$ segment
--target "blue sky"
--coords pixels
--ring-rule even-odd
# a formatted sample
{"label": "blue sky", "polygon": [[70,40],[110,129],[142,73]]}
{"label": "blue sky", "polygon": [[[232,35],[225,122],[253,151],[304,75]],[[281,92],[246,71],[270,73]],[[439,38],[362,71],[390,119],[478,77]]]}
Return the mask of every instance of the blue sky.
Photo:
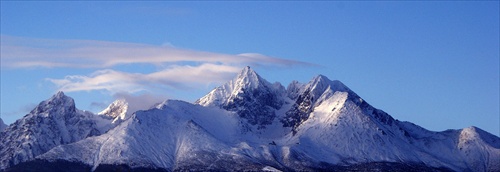
{"label": "blue sky", "polygon": [[322,74],[333,80],[340,80],[374,106],[387,112],[397,119],[412,122],[431,130],[438,131],[476,126],[496,135],[500,135],[499,6],[499,1],[479,2],[11,2],[1,1],[1,117],[8,124],[22,117],[41,101],[46,99],[59,90],[74,98],[79,109],[97,112],[117,98],[126,98],[139,109],[168,98],[193,101],[207,93],[214,87],[232,78],[243,66],[250,65],[263,77],[272,82],[278,81],[287,86],[293,79],[305,83],[318,74]]}

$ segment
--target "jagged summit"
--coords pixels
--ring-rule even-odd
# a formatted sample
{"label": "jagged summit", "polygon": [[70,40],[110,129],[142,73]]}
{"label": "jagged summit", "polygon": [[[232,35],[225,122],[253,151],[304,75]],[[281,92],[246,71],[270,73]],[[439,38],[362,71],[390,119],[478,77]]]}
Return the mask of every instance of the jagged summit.
{"label": "jagged summit", "polygon": [[124,119],[128,118],[128,106],[129,108],[128,102],[124,99],[117,99],[112,103],[105,109],[97,114],[100,115],[108,116],[114,119],[113,122],[115,122],[121,120],[126,120]]}
{"label": "jagged summit", "polygon": [[90,113],[76,109],[74,101],[71,97],[66,96],[63,92],[58,92],[50,98],[39,103],[31,112],[15,122],[10,126],[5,129],[5,132],[0,132],[0,170],[19,163],[32,160],[37,156],[59,145],[71,143],[78,141],[91,136],[99,135],[107,131],[111,126],[111,121]]}
{"label": "jagged summit", "polygon": [[197,100],[195,103],[204,106],[213,106],[236,112],[241,117],[247,120],[250,125],[258,125],[258,128],[262,128],[266,125],[271,124],[276,116],[275,111],[281,107],[284,103],[283,97],[287,94],[284,88],[280,83],[274,85],[262,78],[253,70],[248,65],[232,80],[221,86],[217,87],[205,96]]}
{"label": "jagged summit", "polygon": [[228,89],[226,90],[230,92],[229,97],[234,97],[238,95],[240,93],[244,91],[260,90],[265,89],[271,88],[273,87],[271,83],[264,79],[248,66],[246,66],[238,75],[229,82],[223,85],[224,89]]}
{"label": "jagged summit", "polygon": [[317,94],[323,90],[324,92],[329,86],[331,90],[335,91],[352,92],[351,90],[340,81],[336,80],[331,80],[327,77],[323,75],[318,75],[311,80],[306,87],[306,89],[316,90],[318,91],[315,91]]}
{"label": "jagged summit", "polygon": [[58,91],[57,93],[52,96],[52,98],[57,97],[58,98],[67,97],[64,93],[63,91]]}
{"label": "jagged summit", "polygon": [[255,71],[248,66],[246,66],[237,76],[237,77],[233,79],[233,82],[234,86],[239,87],[251,88],[255,89],[259,87],[259,85],[266,84],[268,84],[268,82],[260,77]]}
{"label": "jagged summit", "polygon": [[295,133],[298,127],[307,120],[309,119],[310,115],[314,110],[318,106],[324,101],[331,99],[339,99],[338,94],[334,94],[337,92],[345,92],[348,96],[344,97],[346,98],[350,96],[358,96],[348,88],[341,82],[337,80],[331,80],[323,75],[319,75],[314,77],[306,84],[301,84],[296,81],[294,81],[289,85],[287,90],[289,98],[293,100],[294,102],[290,109],[286,113],[285,117],[282,119],[280,119],[284,127],[291,127],[293,132]]}
{"label": "jagged summit", "polygon": [[216,88],[209,93],[203,97],[195,101],[195,104],[199,104],[203,106],[224,106],[231,102],[235,99],[239,97],[238,95],[244,92],[249,92],[255,90],[263,90],[272,89],[273,87],[269,82],[262,78],[253,70],[247,65],[237,76],[230,81]]}
{"label": "jagged summit", "polygon": [[52,96],[52,97],[45,101],[49,102],[53,102],[60,101],[60,102],[64,101],[66,102],[70,100],[74,100],[72,98],[65,95],[63,91],[58,91],[57,93]]}
{"label": "jagged summit", "polygon": [[328,77],[321,74],[318,75],[312,78],[313,83],[314,82],[318,82],[322,81],[327,82],[331,82],[331,81]]}
{"label": "jagged summit", "polygon": [[[59,91],[50,98],[42,102],[29,113],[32,114],[42,114],[42,113],[46,115],[51,114],[66,114],[75,113],[76,111],[74,100],[70,97],[66,96],[62,91]],[[55,110],[59,111],[57,112],[59,113],[49,113],[49,111],[53,111]],[[62,107],[60,108],[55,108],[57,107]]]}

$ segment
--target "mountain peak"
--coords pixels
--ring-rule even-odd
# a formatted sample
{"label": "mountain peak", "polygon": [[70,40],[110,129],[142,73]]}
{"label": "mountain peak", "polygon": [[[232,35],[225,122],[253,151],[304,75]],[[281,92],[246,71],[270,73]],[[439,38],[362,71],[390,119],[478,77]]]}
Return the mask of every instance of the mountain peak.
{"label": "mountain peak", "polygon": [[128,108],[129,107],[128,102],[124,99],[117,99],[112,103],[105,109],[97,114],[99,115],[103,115],[108,116],[114,118],[114,122],[119,119],[124,120],[127,118],[127,114]]}
{"label": "mountain peak", "polygon": [[66,96],[62,91],[59,91],[50,98],[46,100],[41,102],[36,108],[31,111],[31,113],[37,114],[55,110],[56,109],[59,111],[67,112],[68,113],[72,113],[76,111],[74,100],[70,97]]}
{"label": "mountain peak", "polygon": [[283,105],[284,101],[282,96],[286,93],[285,89],[279,84],[273,85],[261,77],[253,70],[248,65],[232,80],[223,85],[216,88],[202,98],[198,99],[195,103],[204,106],[216,106],[231,111],[237,112],[239,116],[248,120],[251,125],[259,125],[260,128],[271,123],[276,116],[274,111],[278,109]]}
{"label": "mountain peak", "polygon": [[63,91],[58,91],[57,93],[52,96],[49,100],[51,100],[64,99],[69,98],[69,97],[65,95]]}
{"label": "mountain peak", "polygon": [[4,132],[0,132],[0,171],[3,171],[5,167],[32,160],[37,156],[42,154],[57,146],[75,142],[91,136],[99,135],[105,132],[111,127],[108,120],[98,117],[88,112],[77,110],[73,99],[67,96],[62,92],[58,92],[47,100],[40,102],[38,106],[34,108],[31,112],[15,122],[5,129],[0,125],[0,131],[4,129]]}
{"label": "mountain peak", "polygon": [[317,87],[319,87],[320,91],[324,91],[327,87],[331,85],[332,81],[330,79],[323,75],[318,75],[311,80],[309,84],[312,88],[313,89]]}
{"label": "mountain peak", "polygon": [[60,97],[65,96],[64,92],[63,91],[59,91],[53,96],[57,96]]}
{"label": "mountain peak", "polygon": [[249,66],[245,66],[247,67],[244,67],[240,73],[240,74],[245,73],[255,73],[255,71],[250,68],[252,67]]}
{"label": "mountain peak", "polygon": [[199,104],[203,106],[221,106],[225,105],[230,102],[240,94],[243,92],[253,91],[261,88],[264,89],[272,89],[272,84],[262,78],[253,70],[248,66],[247,66],[241,70],[241,71],[235,78],[221,86],[217,87],[208,94],[201,98],[196,101],[195,104]]}
{"label": "mountain peak", "polygon": [[260,77],[257,73],[248,66],[246,66],[237,76],[233,81],[235,88],[241,87],[245,87],[256,88],[261,84],[263,83],[267,83],[267,81],[266,81]]}
{"label": "mountain peak", "polygon": [[329,81],[331,80],[327,77],[323,75],[320,74],[316,76],[312,79],[315,81]]}
{"label": "mountain peak", "polygon": [[65,92],[59,91],[50,98],[41,103],[41,104],[45,102],[46,103],[54,105],[58,105],[59,104],[67,106],[74,106],[74,100],[70,97],[65,95],[64,93]]}

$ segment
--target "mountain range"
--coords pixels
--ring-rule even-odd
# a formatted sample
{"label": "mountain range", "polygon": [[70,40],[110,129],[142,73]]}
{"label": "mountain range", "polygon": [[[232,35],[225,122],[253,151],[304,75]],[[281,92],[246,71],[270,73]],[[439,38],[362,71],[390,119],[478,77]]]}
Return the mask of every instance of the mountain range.
{"label": "mountain range", "polygon": [[307,83],[292,82],[286,88],[279,83],[269,83],[249,67],[245,67],[234,79],[214,89],[206,95],[192,103],[179,100],[169,100],[153,105],[150,109],[128,112],[128,103],[123,100],[117,100],[104,110],[97,114],[75,108],[74,100],[61,92],[42,102],[28,114],[0,131],[0,171],[185,171],[356,171],[500,171],[500,138],[476,127],[438,132],[430,131],[410,122],[399,121],[383,111],[372,106],[341,82],[322,75],[317,76]]}

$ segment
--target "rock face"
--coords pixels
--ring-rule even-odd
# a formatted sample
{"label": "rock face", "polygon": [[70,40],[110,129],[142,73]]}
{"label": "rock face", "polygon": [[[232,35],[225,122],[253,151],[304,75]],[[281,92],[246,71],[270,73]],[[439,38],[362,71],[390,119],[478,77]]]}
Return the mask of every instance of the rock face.
{"label": "rock face", "polygon": [[311,112],[313,112],[314,108],[333,95],[332,93],[339,91],[340,92],[348,92],[351,96],[358,97],[344,85],[339,81],[330,81],[326,76],[319,75],[311,80],[308,84],[304,85],[299,84],[296,82],[291,83],[288,87],[288,95],[294,102],[293,106],[286,112],[286,116],[281,120],[284,127],[291,127],[293,132],[295,133],[298,126],[308,119]]}
{"label": "rock face", "polygon": [[204,106],[213,106],[235,112],[242,118],[247,120],[248,124],[253,125],[257,125],[259,129],[265,128],[266,125],[270,125],[276,117],[276,110],[280,109],[284,103],[285,88],[278,84],[273,85],[259,76],[257,73],[247,66],[237,75],[237,77],[225,84],[214,89],[207,95],[197,100],[195,103]]}
{"label": "rock face", "polygon": [[[29,114],[2,132],[0,146],[2,169],[23,171],[38,167],[52,171],[62,166],[95,171],[117,171],[121,170],[138,171],[212,170],[257,171],[273,170],[292,171],[319,171],[323,170],[354,171],[500,171],[500,138],[475,127],[439,132],[429,131],[409,122],[398,121],[383,111],[375,108],[339,81],[333,81],[322,75],[313,78],[310,82],[303,84],[294,81],[286,89],[278,83],[270,84],[247,66],[236,78],[221,86],[216,88],[193,104],[176,100],[168,100],[148,110],[138,111],[125,118],[118,124],[111,124],[111,120],[118,118],[123,114],[124,103],[114,103],[99,115],[94,115],[75,110],[73,100],[58,94],[48,100],[43,102]],[[72,137],[63,133],[80,133]],[[15,147],[16,143],[22,143],[22,147]]]}
{"label": "rock face", "polygon": [[63,92],[59,92],[47,100],[43,101],[34,109],[28,114],[5,129],[0,135],[0,165],[1,169],[26,161],[33,160],[36,156],[40,155],[57,146],[75,142],[91,136],[100,135],[108,130],[110,121],[87,112],[76,109],[73,98],[65,96]]}

